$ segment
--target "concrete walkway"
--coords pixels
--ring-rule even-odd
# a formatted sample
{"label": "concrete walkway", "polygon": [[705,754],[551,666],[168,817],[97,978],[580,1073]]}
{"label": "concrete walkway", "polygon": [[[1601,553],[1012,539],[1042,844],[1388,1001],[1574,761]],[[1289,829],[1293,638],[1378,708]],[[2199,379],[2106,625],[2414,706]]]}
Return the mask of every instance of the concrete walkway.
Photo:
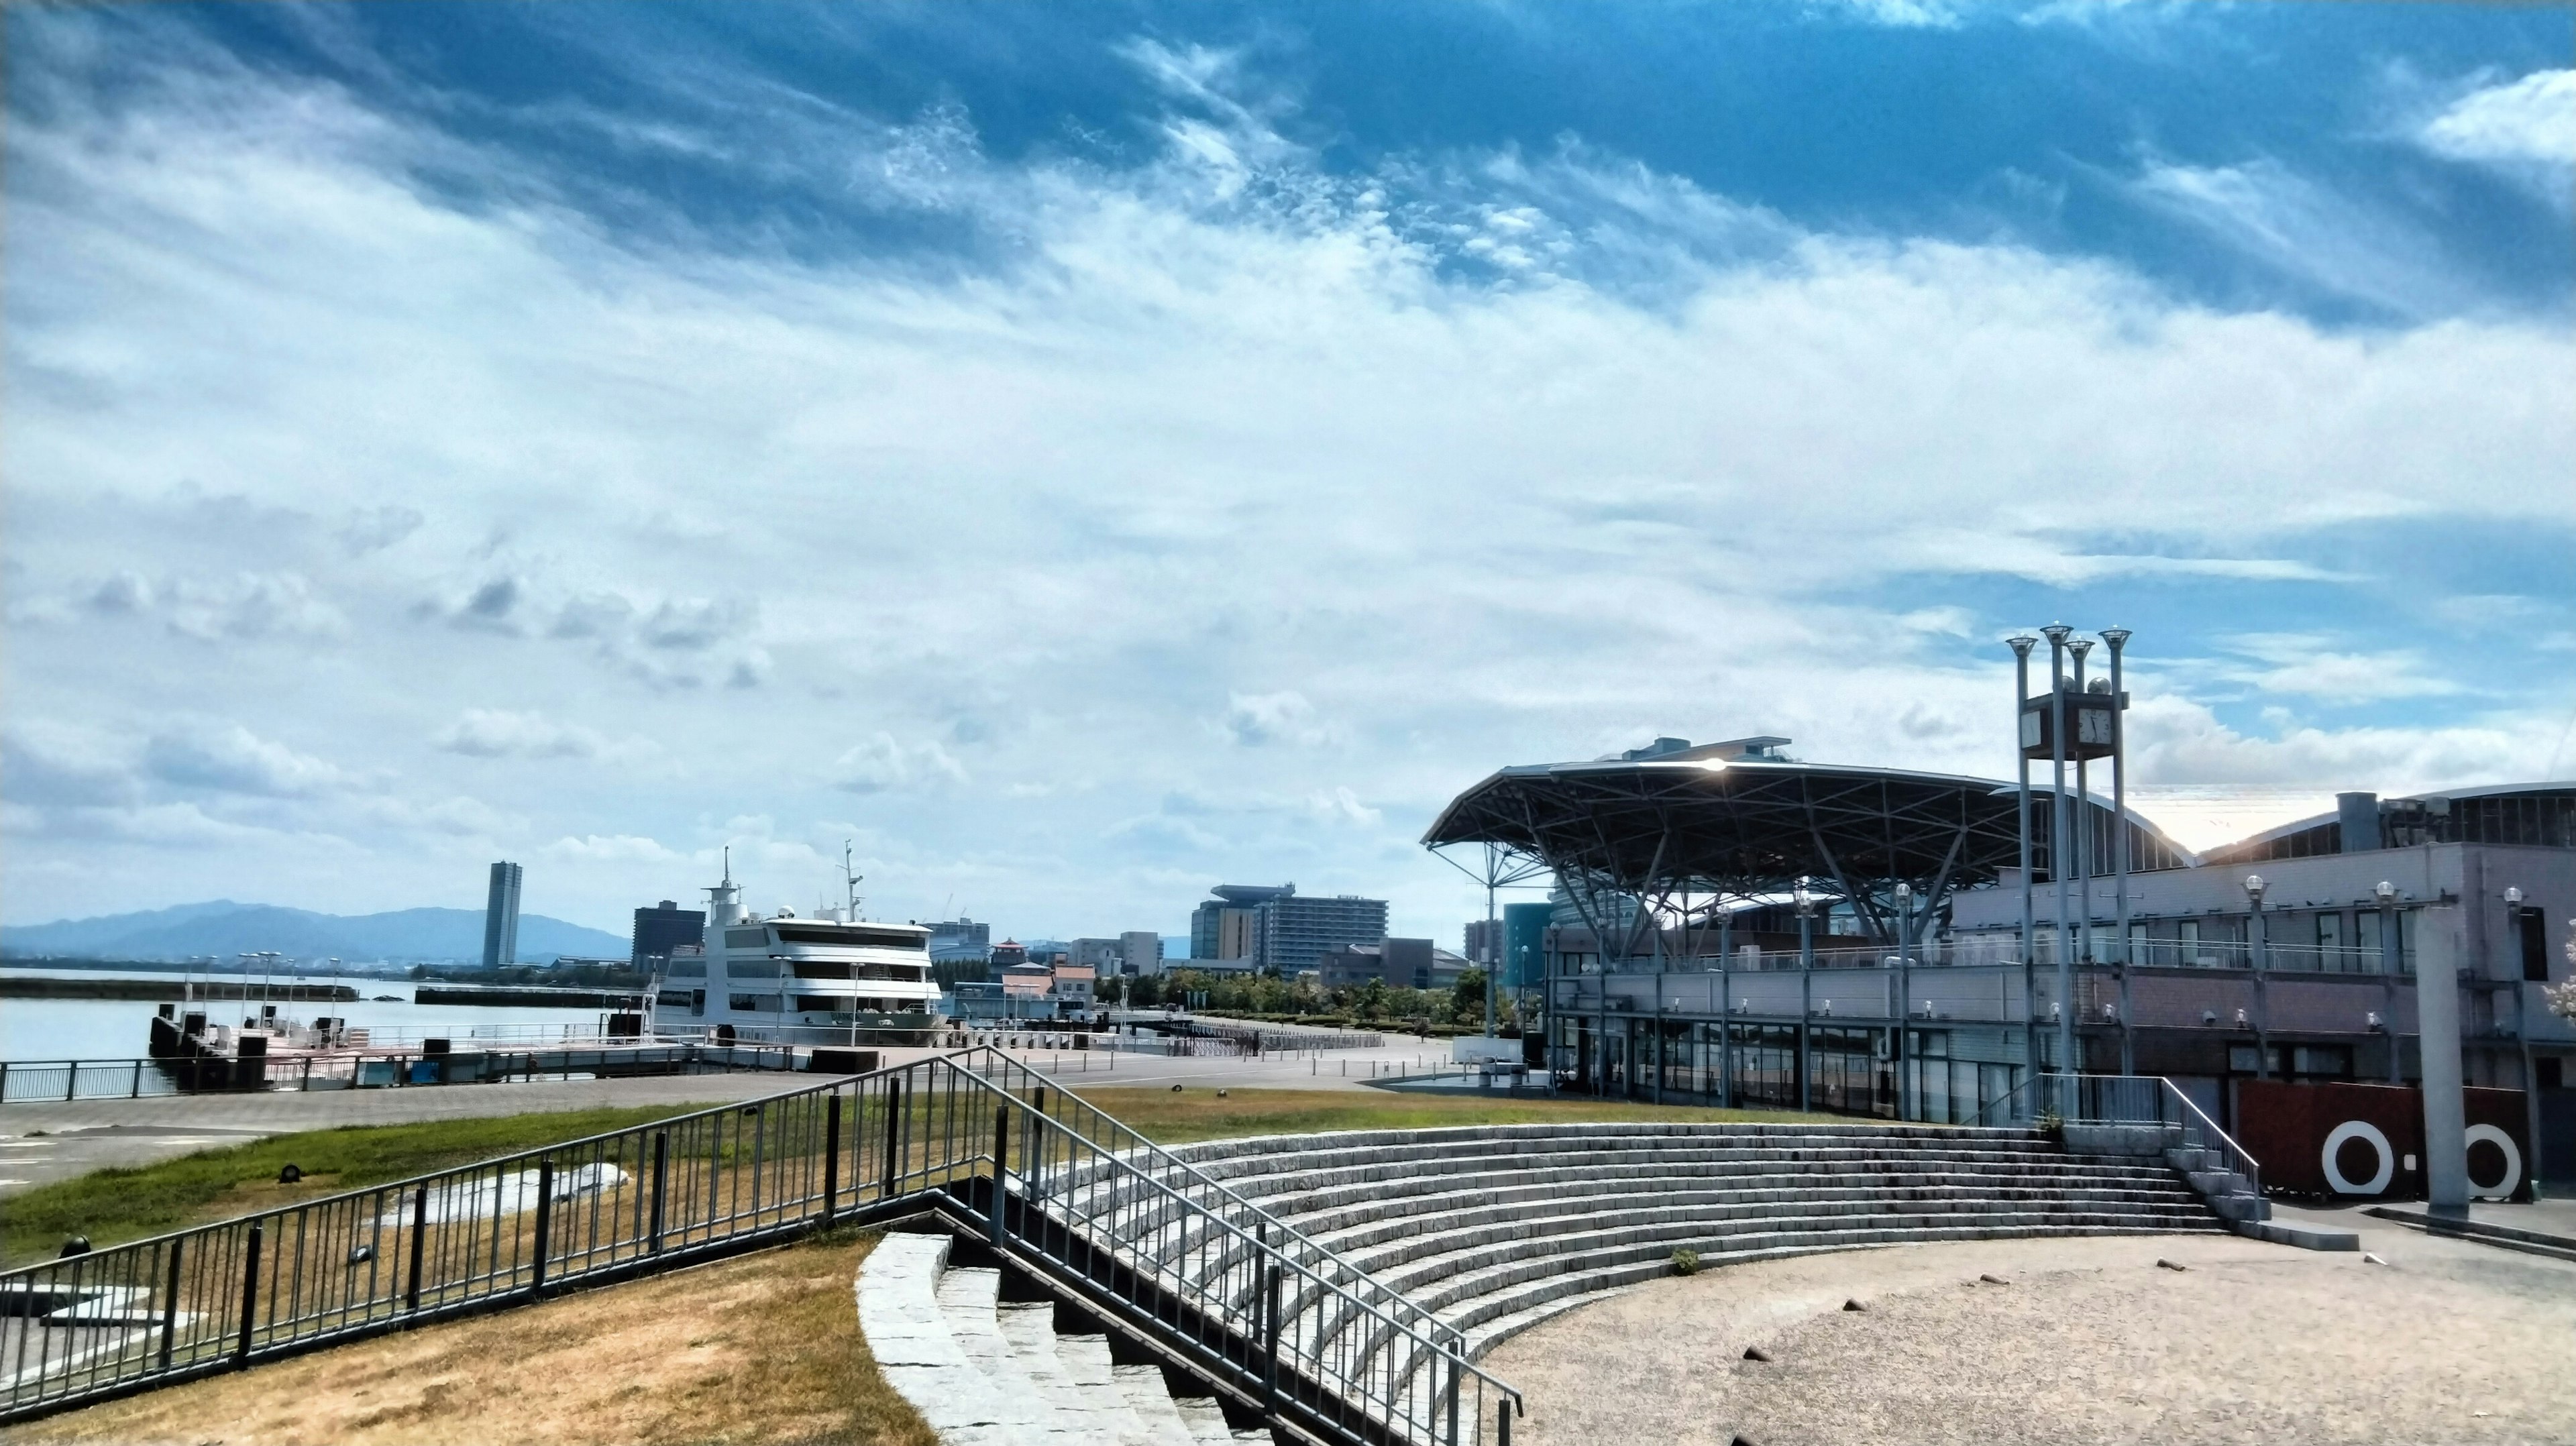
{"label": "concrete walkway", "polygon": [[2362,1216],[2334,1222],[2361,1231],[2363,1252],[2322,1254],[2225,1236],[2055,1240],[1911,1246],[1720,1268],[1691,1278],[1665,1278],[1549,1322],[1500,1346],[1482,1364],[1527,1392],[1530,1415],[1514,1434],[1526,1446],[1603,1442],[1938,1443],[2070,1446],[2132,1442],[2491,1443],[2576,1440],[2576,1377],[2567,1372],[2568,1340],[2576,1328],[2576,1266],[2414,1232]]}

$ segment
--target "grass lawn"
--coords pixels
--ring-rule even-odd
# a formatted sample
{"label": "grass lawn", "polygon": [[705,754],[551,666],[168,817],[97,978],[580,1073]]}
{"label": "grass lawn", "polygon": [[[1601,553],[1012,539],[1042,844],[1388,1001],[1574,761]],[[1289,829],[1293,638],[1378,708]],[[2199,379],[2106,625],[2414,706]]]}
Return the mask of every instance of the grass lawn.
{"label": "grass lawn", "polygon": [[876,1235],[840,1231],[797,1244],[501,1313],[420,1328],[146,1393],[0,1431],[6,1443],[253,1441],[278,1446],[300,1443],[528,1442],[532,1446],[582,1446],[586,1443],[847,1443],[851,1446],[936,1446],[936,1437],[879,1373],[857,1320],[851,1283]]}
{"label": "grass lawn", "polygon": [[[290,1134],[202,1151],[142,1166],[111,1168],[30,1189],[0,1203],[0,1262],[12,1267],[54,1255],[66,1235],[83,1234],[99,1248],[183,1227],[666,1118],[686,1110],[657,1106],[328,1129]],[[305,1172],[301,1184],[278,1185],[279,1168],[290,1162]]]}
{"label": "grass lawn", "polygon": [[[217,1148],[143,1166],[107,1169],[25,1191],[0,1206],[0,1263],[12,1267],[51,1257],[68,1234],[83,1234],[98,1248],[179,1228],[696,1111],[662,1106],[318,1130]],[[1174,1143],[1242,1135],[1469,1124],[1597,1120],[1789,1120],[1795,1113],[1668,1107],[1598,1100],[1489,1100],[1371,1091],[1230,1090],[1193,1086],[1182,1091],[1112,1088],[1080,1090],[1080,1095],[1158,1142]],[[299,1185],[277,1184],[279,1167],[292,1162],[305,1173]]]}

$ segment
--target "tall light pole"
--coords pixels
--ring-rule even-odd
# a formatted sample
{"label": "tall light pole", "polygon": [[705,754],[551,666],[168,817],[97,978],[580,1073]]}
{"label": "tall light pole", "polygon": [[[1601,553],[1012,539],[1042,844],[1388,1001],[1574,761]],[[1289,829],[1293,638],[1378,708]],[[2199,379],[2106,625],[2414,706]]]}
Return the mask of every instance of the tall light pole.
{"label": "tall light pole", "polygon": [[2049,860],[2057,898],[2057,920],[2055,938],[2060,1071],[2074,1072],[2073,972],[2069,930],[2071,901],[2068,874],[2070,848],[2069,811],[2065,797],[2066,723],[2064,664],[2067,641],[2074,629],[2060,622],[2041,629],[2051,647],[2051,695],[2052,819]]}
{"label": "tall light pole", "polygon": [[1812,982],[1814,959],[1812,932],[1814,901],[1806,877],[1801,877],[1793,894],[1799,925],[1801,970],[1802,1012],[1797,1034],[1798,1056],[1796,1063],[1798,1077],[1799,1107],[1802,1112],[1810,1108],[1811,1057],[1809,1021],[1813,1013]]}
{"label": "tall light pole", "polygon": [[2267,936],[2262,908],[2266,884],[2259,874],[2246,876],[2243,886],[2249,899],[2249,941],[2254,999],[2254,1024],[2257,1048],[2257,1079],[2271,1078],[2268,1038],[2268,1003],[2266,978],[2268,959]]}
{"label": "tall light pole", "polygon": [[2109,650],[2109,674],[2112,707],[2111,720],[2114,831],[2116,958],[2120,991],[2122,1074],[2135,1074],[2131,984],[2132,958],[2128,896],[2128,878],[2131,865],[2131,828],[2125,812],[2125,714],[2127,702],[2124,690],[2123,651],[2132,634],[2128,629],[2114,626],[2100,633]]}
{"label": "tall light pole", "polygon": [[2076,638],[2067,645],[2072,661],[2069,685],[2077,700],[2077,734],[2074,760],[2076,800],[2073,838],[2077,897],[2078,960],[2086,965],[2100,961],[2094,938],[2090,888],[2095,864],[2094,820],[2090,806],[2088,745],[2082,735],[2082,719],[2087,710],[2087,657],[2095,644],[2090,639]]}
{"label": "tall light pole", "polygon": [[1898,1009],[1893,1046],[1899,1086],[1900,1120],[1914,1119],[1914,1102],[1918,1094],[1912,1077],[1913,1059],[1909,1046],[1911,1001],[1910,992],[1910,967],[1913,932],[1913,890],[1908,882],[1900,880],[1895,886],[1894,896],[1898,919]]}
{"label": "tall light pole", "polygon": [[2383,977],[2383,1026],[2387,1040],[2389,1084],[2402,1085],[2402,1059],[2395,1012],[2396,982],[2401,967],[2402,941],[2395,905],[2397,890],[2392,881],[2382,880],[2373,887],[2379,915],[2381,966]]}
{"label": "tall light pole", "polygon": [[2030,720],[2028,685],[2030,653],[2039,640],[2024,633],[2006,640],[2015,657],[2016,681],[2015,753],[2016,757],[2021,923],[2021,950],[2024,990],[2026,1057],[2035,1068],[2038,1056],[2038,1024],[2036,1011],[2034,898],[2030,782],[2030,747],[2036,740],[2026,728]]}

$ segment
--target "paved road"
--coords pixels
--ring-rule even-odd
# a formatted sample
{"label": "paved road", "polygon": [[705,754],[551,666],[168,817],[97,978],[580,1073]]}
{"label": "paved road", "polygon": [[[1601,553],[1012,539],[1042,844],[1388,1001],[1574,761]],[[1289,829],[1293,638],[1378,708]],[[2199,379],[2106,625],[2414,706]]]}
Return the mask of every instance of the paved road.
{"label": "paved road", "polygon": [[[612,1080],[562,1080],[355,1091],[194,1095],[0,1105],[0,1200],[26,1188],[107,1167],[133,1165],[270,1135],[352,1124],[382,1124],[617,1107],[668,1105],[676,1114],[690,1107],[731,1102],[804,1087],[812,1077],[743,1073]],[[1176,1058],[1087,1051],[1013,1051],[1024,1064],[1073,1086],[1357,1089],[1388,1073],[1418,1074],[1442,1058],[1437,1042],[1419,1052],[1382,1048],[1276,1058]],[[887,1063],[902,1063],[930,1051],[887,1051]]]}

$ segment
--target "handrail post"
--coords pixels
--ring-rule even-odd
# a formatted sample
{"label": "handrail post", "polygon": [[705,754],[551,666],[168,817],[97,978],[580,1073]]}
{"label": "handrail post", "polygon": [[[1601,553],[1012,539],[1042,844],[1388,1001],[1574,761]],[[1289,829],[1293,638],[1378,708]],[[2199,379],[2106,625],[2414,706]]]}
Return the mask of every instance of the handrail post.
{"label": "handrail post", "polygon": [[167,1266],[158,1355],[158,1368],[167,1371],[172,1363],[176,1314],[181,1282],[181,1256],[187,1236],[182,1235],[171,1239]]}
{"label": "handrail post", "polygon": [[1282,1269],[1274,1258],[1265,1267],[1262,1325],[1262,1336],[1264,1353],[1263,1378],[1265,1409],[1275,1422],[1278,1416],[1280,1367],[1279,1344],[1282,1327],[1281,1299]]}
{"label": "handrail post", "polygon": [[532,1297],[542,1295],[550,1246],[554,1171],[554,1163],[550,1156],[540,1161],[538,1171],[538,1197],[533,1228],[533,1266],[529,1292]]}
{"label": "handrail post", "polygon": [[647,1238],[647,1253],[659,1253],[665,1218],[668,1154],[668,1130],[660,1130],[653,1135],[653,1154],[650,1220]]}
{"label": "handrail post", "polygon": [[1447,1356],[1447,1381],[1445,1393],[1445,1403],[1447,1415],[1447,1446],[1458,1446],[1460,1435],[1461,1362],[1457,1354]]}
{"label": "handrail post", "polygon": [[407,1312],[418,1312],[422,1288],[429,1190],[425,1184],[415,1194],[412,1231],[409,1243],[408,1281],[405,1300]]}
{"label": "handrail post", "polygon": [[998,1248],[1006,1241],[1005,1196],[1004,1181],[1007,1159],[1009,1115],[1008,1106],[996,1106],[993,1146],[993,1174],[989,1232],[991,1243]]}
{"label": "handrail post", "polygon": [[827,1097],[824,1172],[824,1200],[820,1223],[828,1229],[836,1212],[842,1118],[841,1095],[836,1091]]}
{"label": "handrail post", "polygon": [[257,1298],[258,1274],[264,1231],[263,1222],[255,1219],[249,1226],[241,1298],[241,1315],[234,1361],[236,1368],[246,1367],[252,1346]]}
{"label": "handrail post", "polygon": [[888,1079],[887,1086],[884,1143],[884,1168],[881,1176],[880,1201],[892,1198],[896,1192],[900,1162],[900,1122],[903,1116],[903,1080],[900,1076]]}

